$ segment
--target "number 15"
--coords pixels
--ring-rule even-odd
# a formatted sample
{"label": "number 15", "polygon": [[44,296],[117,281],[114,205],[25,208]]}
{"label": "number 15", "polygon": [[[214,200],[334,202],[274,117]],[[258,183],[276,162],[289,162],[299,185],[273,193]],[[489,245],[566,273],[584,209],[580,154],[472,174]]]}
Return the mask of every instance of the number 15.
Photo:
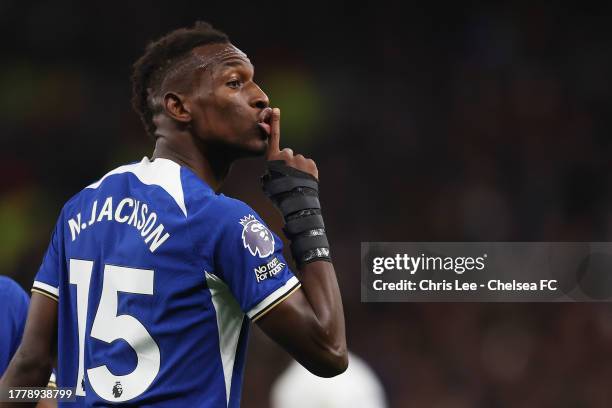
{"label": "number 15", "polygon": [[[118,301],[118,292],[148,295],[153,295],[154,271],[110,265],[104,265],[102,294],[91,329],[90,337],[109,343],[122,338],[135,350],[137,361],[135,369],[129,374],[117,376],[112,374],[104,364],[87,370],[87,376],[92,389],[103,399],[114,402],[128,401],[144,393],[154,380],[160,369],[160,349],[143,324],[131,315],[117,315]],[[85,391],[82,385],[84,376],[84,354],[86,322],[89,298],[89,289],[94,262],[85,260],[70,259],[69,271],[70,283],[76,285],[78,334],[79,342],[79,361],[75,395],[85,396]],[[118,381],[122,387],[122,393],[118,395],[112,391]]]}

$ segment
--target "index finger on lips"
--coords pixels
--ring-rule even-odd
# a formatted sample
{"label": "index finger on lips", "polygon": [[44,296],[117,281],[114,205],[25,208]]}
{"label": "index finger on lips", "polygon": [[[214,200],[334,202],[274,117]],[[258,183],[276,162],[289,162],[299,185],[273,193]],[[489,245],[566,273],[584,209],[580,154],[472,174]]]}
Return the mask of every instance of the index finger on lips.
{"label": "index finger on lips", "polygon": [[270,158],[271,156],[280,152],[280,109],[275,107],[272,111],[271,127],[267,157]]}

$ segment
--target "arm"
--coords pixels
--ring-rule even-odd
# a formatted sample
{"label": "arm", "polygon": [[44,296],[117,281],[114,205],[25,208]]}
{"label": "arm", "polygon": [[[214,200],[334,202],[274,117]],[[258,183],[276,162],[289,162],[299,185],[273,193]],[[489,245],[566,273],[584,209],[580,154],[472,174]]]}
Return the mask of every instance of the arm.
{"label": "arm", "polygon": [[[302,287],[257,321],[262,330],[285,349],[299,362],[314,374],[324,377],[332,377],[345,371],[348,365],[348,358],[345,334],[345,324],[341,297],[333,265],[329,259],[305,263],[300,267]],[[272,117],[272,124],[267,156],[268,161],[283,160],[287,166],[297,169],[318,179],[318,171],[315,162],[300,155],[294,156],[291,149],[279,149],[280,134],[280,110],[274,109]]]}
{"label": "arm", "polygon": [[39,400],[38,405],[37,403],[36,408],[56,408],[57,406],[57,401],[55,400],[49,399],[47,400]]}
{"label": "arm", "polygon": [[262,317],[257,322],[260,328],[293,356],[301,364],[314,374],[324,377],[332,377],[345,371],[348,365],[344,320],[342,303],[333,265],[323,260],[306,264],[302,269],[302,287]]}
{"label": "arm", "polygon": [[[44,387],[48,382],[50,376],[55,355],[55,349],[57,334],[57,305],[56,301],[38,293],[33,293],[30,305],[24,333],[22,341],[0,382],[0,387]],[[0,408],[23,407],[23,403],[1,403]]]}

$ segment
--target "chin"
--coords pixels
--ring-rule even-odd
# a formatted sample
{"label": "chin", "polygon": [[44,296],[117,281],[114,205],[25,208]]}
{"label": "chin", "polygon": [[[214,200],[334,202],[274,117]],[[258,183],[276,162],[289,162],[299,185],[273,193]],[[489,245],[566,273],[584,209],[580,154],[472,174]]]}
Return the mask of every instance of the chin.
{"label": "chin", "polygon": [[263,155],[266,151],[268,147],[268,143],[269,137],[268,135],[263,133],[259,128],[257,132],[257,137],[250,139],[246,146],[249,151],[254,155]]}
{"label": "chin", "polygon": [[267,149],[268,145],[268,141],[266,140],[258,140],[257,142],[253,144],[249,150],[253,156],[259,156],[264,155]]}
{"label": "chin", "polygon": [[236,151],[237,158],[243,158],[256,157],[264,155],[267,149],[268,144],[267,140],[254,140],[236,147],[235,151]]}

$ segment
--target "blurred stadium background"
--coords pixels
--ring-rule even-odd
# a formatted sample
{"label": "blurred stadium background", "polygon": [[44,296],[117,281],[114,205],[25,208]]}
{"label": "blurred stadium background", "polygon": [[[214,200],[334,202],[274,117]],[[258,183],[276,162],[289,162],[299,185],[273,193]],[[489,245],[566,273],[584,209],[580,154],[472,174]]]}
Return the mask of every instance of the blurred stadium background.
{"label": "blurred stadium background", "polygon": [[[391,407],[612,407],[612,307],[608,304],[360,304],[360,241],[612,241],[611,137],[612,35],[609,11],[517,2],[507,5],[472,2],[458,6],[399,6],[380,1],[360,8],[353,4],[163,2],[158,5],[142,0],[119,2],[28,2],[0,0],[0,158],[0,271],[28,288],[40,262],[58,212],[66,199],[113,167],[151,154],[152,146],[130,106],[130,66],[149,40],[202,18],[225,31],[256,65],[256,79],[282,112],[282,143],[316,159],[320,170],[326,220],[344,300],[350,349],[368,361],[384,383]],[[268,407],[270,386],[289,361],[287,355],[255,330],[251,341],[242,406]],[[281,220],[259,191],[262,160],[251,160],[236,165],[223,192],[247,201],[280,233]]]}

